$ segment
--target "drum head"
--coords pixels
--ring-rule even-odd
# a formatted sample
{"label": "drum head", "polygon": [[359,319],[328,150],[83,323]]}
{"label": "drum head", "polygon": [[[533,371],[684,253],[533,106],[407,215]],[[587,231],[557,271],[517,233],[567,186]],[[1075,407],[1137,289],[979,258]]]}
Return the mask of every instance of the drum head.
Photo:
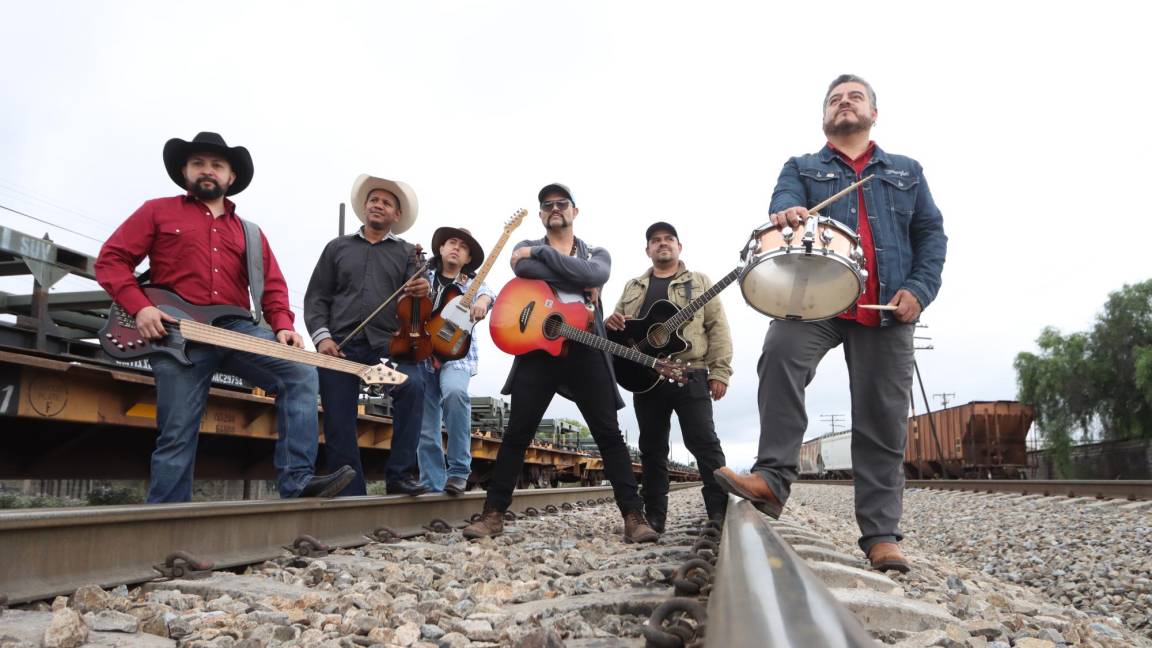
{"label": "drum head", "polygon": [[794,251],[790,253],[778,252],[762,255],[745,269],[740,278],[741,289],[747,303],[757,311],[776,318],[809,321],[821,320],[837,316],[849,308],[856,302],[863,290],[863,280],[853,264],[835,254],[806,254]]}

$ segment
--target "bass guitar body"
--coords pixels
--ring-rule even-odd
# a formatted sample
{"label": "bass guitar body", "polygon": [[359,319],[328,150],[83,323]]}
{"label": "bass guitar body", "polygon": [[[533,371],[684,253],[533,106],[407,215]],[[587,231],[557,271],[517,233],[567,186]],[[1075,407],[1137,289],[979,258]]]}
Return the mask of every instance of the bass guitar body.
{"label": "bass guitar body", "polygon": [[[121,308],[119,304],[114,303],[109,312],[109,319],[99,333],[99,338],[104,351],[114,359],[129,360],[155,353],[162,353],[172,357],[185,366],[192,365],[186,353],[187,341],[177,327],[168,327],[168,336],[152,341],[144,339],[137,330],[134,318]],[[178,320],[192,320],[210,325],[225,317],[251,319],[253,315],[247,309],[228,305],[214,305],[202,306],[189,303],[170,291],[158,286],[143,286],[142,291],[158,309]]]}

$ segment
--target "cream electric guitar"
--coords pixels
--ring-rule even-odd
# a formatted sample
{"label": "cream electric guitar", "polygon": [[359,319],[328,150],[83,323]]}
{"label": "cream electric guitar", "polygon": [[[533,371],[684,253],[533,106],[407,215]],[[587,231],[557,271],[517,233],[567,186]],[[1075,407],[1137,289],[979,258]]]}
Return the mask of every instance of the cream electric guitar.
{"label": "cream electric guitar", "polygon": [[[434,313],[428,324],[428,330],[431,336],[433,352],[442,361],[456,360],[464,357],[470,348],[472,333],[475,323],[471,320],[470,311],[480,286],[514,230],[519,226],[527,214],[527,210],[521,208],[506,223],[502,235],[493,248],[468,288],[462,295],[458,294],[443,304],[438,312]],[[446,297],[449,292],[459,292],[453,285],[446,290]]]}
{"label": "cream electric guitar", "polygon": [[251,318],[251,313],[245,309],[228,305],[202,306],[190,304],[172,292],[155,286],[143,286],[143,291],[152,303],[163,312],[179,320],[177,324],[165,323],[168,335],[153,342],[145,339],[137,332],[135,320],[116,303],[110,308],[108,321],[100,331],[99,338],[105,352],[113,358],[127,360],[155,353],[165,353],[185,365],[192,365],[186,354],[187,341],[198,342],[296,362],[355,375],[368,384],[401,384],[407,379],[406,375],[390,368],[382,363],[372,366],[306,350],[240,333],[210,324],[222,317],[234,317]]}

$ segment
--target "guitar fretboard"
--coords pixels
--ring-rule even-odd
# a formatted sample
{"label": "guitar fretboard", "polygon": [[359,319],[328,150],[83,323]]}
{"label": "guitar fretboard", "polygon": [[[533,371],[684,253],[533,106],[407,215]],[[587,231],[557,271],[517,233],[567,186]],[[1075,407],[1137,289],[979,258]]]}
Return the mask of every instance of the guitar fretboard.
{"label": "guitar fretboard", "polygon": [[180,332],[186,339],[241,351],[245,351],[361,376],[368,367],[359,363],[298,348],[186,319],[179,322]]}
{"label": "guitar fretboard", "polygon": [[[658,359],[629,347],[611,341],[586,331],[561,322],[557,326],[555,331],[564,337],[612,354],[644,365],[654,369],[658,366]],[[553,327],[549,326],[550,332]]]}

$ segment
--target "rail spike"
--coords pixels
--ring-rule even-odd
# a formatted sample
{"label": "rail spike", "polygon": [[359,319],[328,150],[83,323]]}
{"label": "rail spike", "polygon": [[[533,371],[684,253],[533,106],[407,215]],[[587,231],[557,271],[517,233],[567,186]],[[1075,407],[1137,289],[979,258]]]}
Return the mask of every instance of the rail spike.
{"label": "rail spike", "polygon": [[205,578],[211,574],[214,567],[214,562],[199,559],[188,552],[180,550],[169,554],[164,560],[162,564],[153,567],[163,578],[171,580],[180,579],[194,580]]}
{"label": "rail spike", "polygon": [[[703,637],[707,620],[707,612],[705,607],[694,599],[684,598],[674,598],[666,601],[655,608],[643,630],[646,641],[646,647],[659,648],[680,648],[699,645],[699,640]],[[676,614],[680,614],[680,620],[667,625]]]}
{"label": "rail spike", "polygon": [[309,535],[301,535],[293,541],[292,545],[284,547],[286,549],[296,555],[302,557],[321,557],[329,555],[331,548],[330,546]]}

